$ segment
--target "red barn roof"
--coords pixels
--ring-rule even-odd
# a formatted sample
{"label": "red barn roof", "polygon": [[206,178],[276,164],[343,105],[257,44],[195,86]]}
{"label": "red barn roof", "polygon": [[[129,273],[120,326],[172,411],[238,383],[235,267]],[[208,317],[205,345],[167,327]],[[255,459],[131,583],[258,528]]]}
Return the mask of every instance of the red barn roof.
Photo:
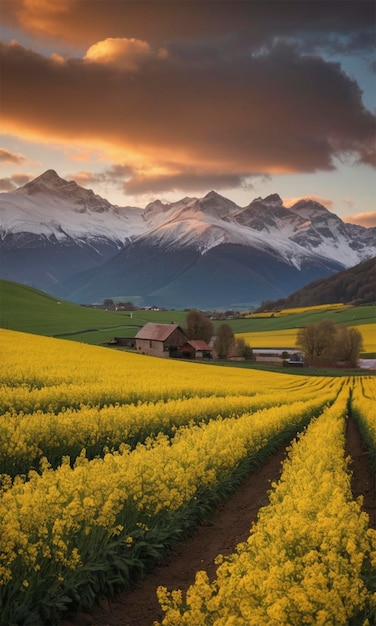
{"label": "red barn roof", "polygon": [[188,343],[196,350],[212,351],[212,349],[205,341],[201,340],[190,340],[186,343]]}
{"label": "red barn roof", "polygon": [[144,325],[138,332],[136,335],[136,339],[143,339],[160,341],[164,341],[177,329],[181,330],[182,334],[184,332],[178,324],[160,324],[149,322]]}

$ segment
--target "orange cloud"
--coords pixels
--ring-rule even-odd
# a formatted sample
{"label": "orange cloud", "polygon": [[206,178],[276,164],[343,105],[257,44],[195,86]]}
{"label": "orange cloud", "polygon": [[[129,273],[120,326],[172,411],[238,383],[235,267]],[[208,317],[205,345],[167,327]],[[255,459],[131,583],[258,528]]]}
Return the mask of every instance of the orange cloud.
{"label": "orange cloud", "polygon": [[88,171],[81,171],[66,177],[70,180],[73,180],[81,186],[86,187],[90,186],[90,185],[103,182],[104,178],[104,174],[94,174]]}
{"label": "orange cloud", "polygon": [[308,195],[310,196],[285,198],[283,201],[284,206],[289,208],[298,202],[302,200],[312,200],[324,206],[329,210],[333,210],[333,201],[329,199],[320,197],[315,195]]}
{"label": "orange cloud", "polygon": [[61,28],[58,25],[68,17],[72,17],[70,12],[74,9],[76,3],[75,0],[55,0],[52,2],[49,0],[17,0],[14,3],[14,14],[20,25],[29,31],[41,34],[43,33],[49,36],[54,36],[62,34]]}
{"label": "orange cloud", "polygon": [[[2,94],[2,122],[5,129],[16,135],[41,141],[55,141],[65,145],[101,150],[118,162],[128,163],[134,170],[133,187],[141,186],[144,192],[163,184],[172,176],[177,184],[191,176],[191,184],[198,184],[200,178],[229,176],[240,181],[255,174],[283,172],[311,172],[334,169],[334,158],[352,153],[359,162],[374,149],[375,116],[365,109],[355,84],[337,66],[312,57],[300,57],[294,49],[282,45],[259,57],[248,57],[240,65],[237,58],[224,61],[218,51],[203,66],[186,54],[193,49],[186,43],[184,50],[170,49],[161,63],[145,41],[111,38],[89,48],[88,59],[67,58],[64,63],[57,63],[16,43],[1,46],[2,80],[7,87]],[[160,163],[169,164],[166,171],[160,170]],[[137,68],[137,72],[130,72],[128,68]]]}
{"label": "orange cloud", "polygon": [[63,65],[66,63],[66,59],[61,55],[56,53],[52,53],[50,56],[50,58],[54,63],[58,64]]}
{"label": "orange cloud", "polygon": [[64,156],[71,161],[84,162],[95,162],[108,160],[107,159],[106,155],[101,151],[97,149],[98,147],[91,149],[87,146],[80,146],[76,144],[72,149],[71,145],[68,150],[64,148]]}
{"label": "orange cloud", "polygon": [[[325,43],[325,36],[329,35],[331,51],[336,42],[331,33],[345,34],[343,38],[338,37],[340,48],[344,50],[346,36],[353,29],[368,29],[374,25],[374,5],[373,1],[345,0],[338,2],[328,2],[324,0],[312,2],[293,1],[273,3],[272,11],[269,2],[242,0],[237,0],[235,11],[233,0],[223,0],[193,3],[186,0],[99,0],[91,2],[83,0],[2,0],[2,21],[5,25],[21,28],[26,32],[47,38],[56,38],[82,45],[89,45],[110,36],[164,42],[180,39],[197,40],[221,36],[225,33],[235,33],[238,41],[243,40],[259,49],[265,41],[270,42],[273,37],[285,37],[289,34],[300,34],[303,40],[307,40],[306,34],[311,32],[320,35],[320,44]],[[374,41],[372,34],[370,39],[355,37],[354,42],[358,47]]]}
{"label": "orange cloud", "polygon": [[13,153],[5,149],[0,148],[0,162],[13,164],[20,165],[24,164],[27,160],[22,154],[17,153]]}
{"label": "orange cloud", "polygon": [[133,39],[117,38],[110,38],[97,42],[88,49],[84,58],[87,61],[107,65],[113,65],[119,68],[127,71],[132,70],[137,70],[142,62],[152,57],[153,55],[150,45],[145,41]]}
{"label": "orange cloud", "polygon": [[351,216],[347,216],[342,219],[348,223],[359,225],[369,228],[372,227],[376,227],[376,212],[362,212],[364,213],[359,213]]}

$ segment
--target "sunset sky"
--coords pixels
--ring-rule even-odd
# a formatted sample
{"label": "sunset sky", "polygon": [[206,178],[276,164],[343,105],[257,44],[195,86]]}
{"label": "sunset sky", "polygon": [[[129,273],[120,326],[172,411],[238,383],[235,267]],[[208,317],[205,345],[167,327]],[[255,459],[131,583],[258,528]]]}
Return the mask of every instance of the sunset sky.
{"label": "sunset sky", "polygon": [[212,189],[243,206],[258,197],[278,192],[287,206],[301,197],[314,197],[343,219],[368,226],[376,224],[375,130],[376,94],[375,0],[1,0],[1,93],[0,191],[10,191],[51,168],[63,177],[91,189],[115,204],[144,207],[152,198],[170,201],[187,196],[202,196]]}

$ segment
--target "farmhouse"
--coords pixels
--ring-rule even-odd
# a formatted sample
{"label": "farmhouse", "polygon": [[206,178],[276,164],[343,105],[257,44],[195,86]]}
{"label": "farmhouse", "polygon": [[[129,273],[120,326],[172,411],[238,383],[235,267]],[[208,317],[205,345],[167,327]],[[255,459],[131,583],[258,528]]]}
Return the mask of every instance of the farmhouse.
{"label": "farmhouse", "polygon": [[162,357],[195,359],[198,358],[211,358],[212,348],[202,340],[190,340],[178,324],[159,324],[150,322],[138,331],[135,338],[137,351],[144,354]]}
{"label": "farmhouse", "polygon": [[178,353],[179,349],[188,339],[181,327],[177,324],[161,324],[149,322],[140,329],[136,335],[136,348],[139,353],[163,357],[178,357]]}

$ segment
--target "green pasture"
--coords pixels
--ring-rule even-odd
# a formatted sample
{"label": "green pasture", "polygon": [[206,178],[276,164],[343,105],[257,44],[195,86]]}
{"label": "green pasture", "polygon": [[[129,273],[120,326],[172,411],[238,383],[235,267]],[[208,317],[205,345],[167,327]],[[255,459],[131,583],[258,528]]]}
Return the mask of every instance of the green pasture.
{"label": "green pasture", "polygon": [[235,333],[253,332],[277,331],[301,327],[305,324],[313,322],[316,323],[324,319],[330,319],[339,324],[349,326],[358,326],[362,324],[376,323],[376,305],[367,305],[350,307],[334,308],[328,305],[328,308],[313,309],[298,313],[285,314],[281,316],[269,317],[257,317],[257,315],[242,319],[237,319],[230,322]]}
{"label": "green pasture", "polygon": [[[107,343],[113,336],[126,336],[133,337],[144,324],[149,321],[160,323],[177,323],[184,327],[187,311],[170,310],[166,311],[150,311],[140,310],[132,312],[122,311],[117,312],[85,307],[70,303],[29,287],[0,279],[0,327],[35,334],[55,336],[96,345]],[[247,340],[252,347],[289,347],[298,328],[309,322],[318,322],[323,319],[332,319],[335,323],[360,327],[364,325],[367,337],[367,352],[376,352],[376,332],[372,333],[376,319],[376,306],[372,305],[351,307],[316,309],[267,318],[254,316],[226,321],[237,335],[245,333]],[[224,320],[214,320],[214,327],[223,324]]]}
{"label": "green pasture", "polygon": [[134,336],[140,328],[148,321],[167,323],[175,322],[184,325],[187,312],[181,311],[137,311],[133,312],[96,309],[73,304],[27,286],[0,279],[0,327],[18,331],[50,336],[59,336],[70,339],[97,345],[108,341],[114,336]]}

